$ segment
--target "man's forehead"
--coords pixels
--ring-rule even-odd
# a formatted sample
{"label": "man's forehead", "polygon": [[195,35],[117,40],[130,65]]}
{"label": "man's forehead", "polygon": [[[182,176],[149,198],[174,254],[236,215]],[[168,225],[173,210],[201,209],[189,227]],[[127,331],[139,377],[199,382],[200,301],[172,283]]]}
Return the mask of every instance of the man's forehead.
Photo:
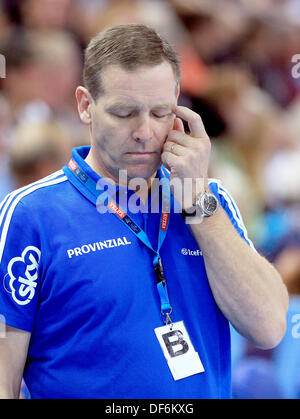
{"label": "man's forehead", "polygon": [[[171,65],[168,61],[164,60],[160,63],[151,65],[144,64],[140,64],[138,65],[134,68],[127,68],[126,65],[121,64],[123,63],[117,64],[119,63],[109,64],[105,65],[103,69],[102,70],[102,74],[106,74],[108,75],[112,73],[117,73],[121,75],[122,74],[125,76],[129,76],[137,74],[135,73],[146,72],[151,72],[156,71],[160,73],[163,71],[167,72],[171,72],[174,74],[172,66]],[[175,75],[174,75],[174,79],[175,79]]]}
{"label": "man's forehead", "polygon": [[128,89],[130,88],[135,89],[139,89],[140,86],[147,87],[150,89],[155,88],[155,85],[160,85],[167,88],[177,84],[175,78],[171,65],[167,62],[162,62],[161,64],[150,66],[139,66],[133,70],[128,70],[122,67],[121,65],[113,64],[106,66],[101,72],[101,81],[103,88],[117,90]]}

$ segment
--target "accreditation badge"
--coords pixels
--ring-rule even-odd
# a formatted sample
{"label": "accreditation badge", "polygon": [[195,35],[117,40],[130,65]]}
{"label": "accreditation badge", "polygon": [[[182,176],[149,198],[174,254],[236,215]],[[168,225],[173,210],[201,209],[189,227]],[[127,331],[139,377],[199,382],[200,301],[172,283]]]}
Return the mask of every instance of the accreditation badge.
{"label": "accreditation badge", "polygon": [[205,371],[199,356],[194,348],[184,325],[183,321],[178,321],[180,322],[173,323],[154,329],[156,335],[169,367],[174,379],[175,380],[179,380]]}

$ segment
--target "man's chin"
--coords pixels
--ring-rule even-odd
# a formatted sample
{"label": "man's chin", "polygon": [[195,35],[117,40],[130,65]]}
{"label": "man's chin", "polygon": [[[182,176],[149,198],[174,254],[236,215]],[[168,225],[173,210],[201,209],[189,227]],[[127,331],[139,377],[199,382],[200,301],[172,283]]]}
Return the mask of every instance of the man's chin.
{"label": "man's chin", "polygon": [[128,180],[132,180],[136,179],[141,178],[147,181],[155,175],[157,171],[160,166],[160,162],[157,163],[157,164],[149,166],[150,165],[136,165],[122,169],[122,173],[126,174]]}

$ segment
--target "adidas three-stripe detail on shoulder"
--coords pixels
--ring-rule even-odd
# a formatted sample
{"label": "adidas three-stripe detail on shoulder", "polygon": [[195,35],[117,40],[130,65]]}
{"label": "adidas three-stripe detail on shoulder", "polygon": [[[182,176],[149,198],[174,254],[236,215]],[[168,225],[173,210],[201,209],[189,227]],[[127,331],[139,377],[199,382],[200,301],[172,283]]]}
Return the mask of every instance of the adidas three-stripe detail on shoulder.
{"label": "adidas three-stripe detail on shoulder", "polygon": [[14,211],[16,207],[22,198],[30,194],[39,189],[58,184],[59,183],[67,181],[67,178],[62,170],[60,170],[38,181],[26,186],[16,190],[7,195],[2,202],[0,206],[0,264],[2,259],[5,244],[9,227]]}

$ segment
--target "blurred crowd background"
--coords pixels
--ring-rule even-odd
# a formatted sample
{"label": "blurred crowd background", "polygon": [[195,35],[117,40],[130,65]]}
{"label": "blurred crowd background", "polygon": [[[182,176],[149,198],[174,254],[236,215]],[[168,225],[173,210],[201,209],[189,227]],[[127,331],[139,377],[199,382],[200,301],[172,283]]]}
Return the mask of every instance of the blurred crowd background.
{"label": "blurred crowd background", "polygon": [[229,189],[239,207],[250,236],[258,250],[277,266],[288,288],[291,300],[286,337],[277,349],[262,352],[251,346],[232,330],[233,360],[233,394],[235,398],[300,398],[300,320],[297,316],[300,312],[300,71],[296,67],[296,57],[300,52],[300,0],[59,0],[0,0],[0,53],[6,58],[6,78],[0,79],[0,201],[12,190],[32,182],[62,167],[67,160],[72,147],[90,143],[87,128],[79,122],[74,93],[77,85],[82,84],[81,75],[84,49],[91,37],[112,24],[138,22],[151,25],[168,38],[179,54],[182,66],[182,76],[180,104],[190,107],[201,115],[213,146],[210,176],[221,179],[224,186]]}

